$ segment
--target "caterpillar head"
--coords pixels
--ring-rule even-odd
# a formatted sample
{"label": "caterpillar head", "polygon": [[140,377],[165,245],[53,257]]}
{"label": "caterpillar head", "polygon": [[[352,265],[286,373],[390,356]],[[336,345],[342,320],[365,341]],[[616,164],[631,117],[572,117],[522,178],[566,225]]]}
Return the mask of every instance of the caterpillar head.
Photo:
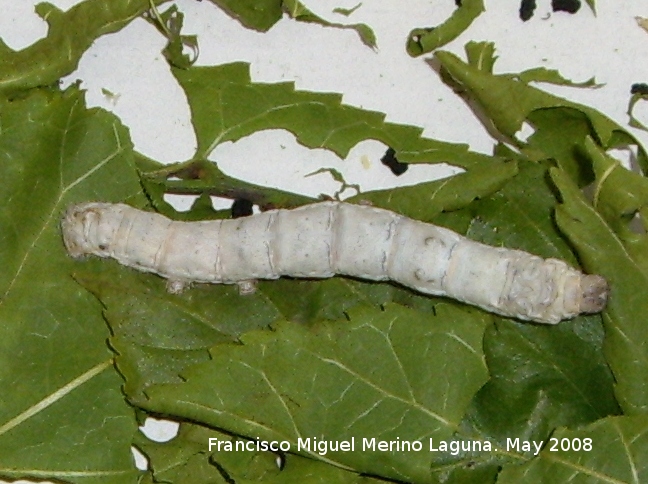
{"label": "caterpillar head", "polygon": [[64,243],[68,252],[72,257],[79,258],[91,254],[106,257],[110,256],[112,241],[121,221],[121,205],[91,202],[70,206],[63,217],[61,224]]}
{"label": "caterpillar head", "polygon": [[580,283],[581,291],[580,310],[581,312],[590,314],[602,311],[606,305],[609,292],[609,286],[606,280],[602,277],[598,275],[582,275]]}

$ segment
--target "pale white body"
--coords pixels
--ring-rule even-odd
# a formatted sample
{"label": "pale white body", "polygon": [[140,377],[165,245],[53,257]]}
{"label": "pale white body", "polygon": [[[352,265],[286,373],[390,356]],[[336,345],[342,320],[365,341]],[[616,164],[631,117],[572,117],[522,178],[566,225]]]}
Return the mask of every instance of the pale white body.
{"label": "pale white body", "polygon": [[475,242],[447,229],[411,219],[387,210],[338,202],[322,202],[290,210],[275,210],[239,219],[196,222],[176,222],[158,214],[138,210],[123,204],[90,203],[71,207],[63,221],[63,234],[67,249],[73,257],[89,254],[113,258],[125,265],[157,274],[169,280],[169,287],[176,291],[193,282],[210,283],[242,283],[256,279],[274,279],[284,276],[311,278],[328,278],[337,274],[377,281],[391,280],[425,294],[451,297],[501,315],[544,323],[555,323],[583,312],[598,312],[606,302],[607,286],[600,276],[587,276],[558,260],[541,258],[521,251],[489,246]]}

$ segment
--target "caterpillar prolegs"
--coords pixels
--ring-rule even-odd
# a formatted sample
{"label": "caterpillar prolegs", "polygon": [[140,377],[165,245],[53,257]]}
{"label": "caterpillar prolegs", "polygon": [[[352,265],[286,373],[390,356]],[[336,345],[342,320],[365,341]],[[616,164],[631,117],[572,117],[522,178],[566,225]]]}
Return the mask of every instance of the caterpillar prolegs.
{"label": "caterpillar prolegs", "polygon": [[273,210],[239,219],[192,222],[173,221],[161,215],[138,210],[123,204],[87,203],[70,207],[62,220],[64,243],[70,255],[78,257],[88,254],[114,258],[122,264],[167,278],[171,292],[177,292],[192,282],[238,284],[257,279],[274,279],[284,276],[308,278],[327,278],[338,274],[376,281],[390,280],[425,294],[450,297],[504,316],[552,324],[579,314],[602,311],[606,303],[608,288],[606,281],[598,275],[586,275],[555,259],[544,259],[522,251],[489,246],[473,241],[447,229],[408,218],[384,209],[338,202],[321,202],[290,210]]}

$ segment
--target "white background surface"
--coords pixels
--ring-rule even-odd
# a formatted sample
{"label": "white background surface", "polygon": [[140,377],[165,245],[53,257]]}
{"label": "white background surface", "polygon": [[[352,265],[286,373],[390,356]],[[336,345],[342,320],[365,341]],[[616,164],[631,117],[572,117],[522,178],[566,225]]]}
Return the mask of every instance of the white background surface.
{"label": "white background surface", "polygon": [[[454,0],[368,0],[349,18],[332,13],[334,7],[354,7],[356,0],[310,0],[304,2],[311,10],[329,20],[344,23],[367,22],[378,36],[377,52],[360,43],[357,33],[284,19],[264,35],[244,28],[208,1],[181,0],[176,3],[185,16],[185,34],[197,34],[201,53],[196,65],[212,65],[241,60],[250,62],[253,81],[265,82],[294,80],[298,89],[342,93],[347,104],[386,113],[389,121],[422,126],[426,136],[446,141],[468,143],[473,150],[490,154],[494,143],[464,103],[445,86],[423,58],[411,59],[405,51],[405,39],[412,28],[439,24],[454,11]],[[648,34],[637,26],[634,16],[648,17],[647,0],[597,0],[598,16],[594,16],[585,4],[577,14],[550,13],[550,0],[539,0],[535,15],[526,23],[518,17],[519,1],[486,0],[486,12],[459,38],[444,48],[464,57],[462,45],[471,40],[494,40],[499,58],[495,72],[516,72],[539,66],[560,70],[567,78],[580,81],[594,76],[604,87],[593,90],[541,85],[545,90],[597,108],[623,126],[627,126],[626,110],[632,83],[648,82]],[[196,146],[187,102],[160,52],[166,41],[149,23],[139,18],[118,33],[101,37],[83,57],[78,70],[66,78],[66,85],[80,78],[90,106],[100,106],[115,112],[129,128],[137,151],[163,162],[184,161],[192,156]],[[396,179],[379,161],[387,147],[371,140],[357,145],[345,161],[324,150],[311,150],[297,145],[289,132],[275,130],[258,133],[235,143],[222,143],[211,156],[226,173],[255,183],[271,185],[309,195],[333,194],[340,186],[326,174],[303,178],[307,174],[325,166],[340,170],[348,183],[357,183],[365,190],[422,182],[445,174],[436,167],[412,166],[405,175]],[[12,48],[21,49],[47,34],[47,25],[33,12],[34,0],[0,0],[0,36]],[[648,103],[639,104],[634,114],[648,124]],[[70,0],[49,0],[64,11],[79,1]],[[170,438],[162,424],[150,425],[159,438]],[[627,128],[647,145],[648,134]],[[112,99],[102,94],[102,87],[117,95]]]}

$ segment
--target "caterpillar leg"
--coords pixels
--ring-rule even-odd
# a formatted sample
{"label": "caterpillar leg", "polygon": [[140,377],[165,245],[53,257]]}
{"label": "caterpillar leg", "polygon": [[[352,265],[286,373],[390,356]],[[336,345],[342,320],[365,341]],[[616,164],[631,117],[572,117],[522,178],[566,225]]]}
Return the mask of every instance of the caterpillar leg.
{"label": "caterpillar leg", "polygon": [[257,288],[257,282],[256,278],[251,280],[240,281],[235,284],[238,286],[239,294],[242,296],[246,296],[251,295],[255,293]]}
{"label": "caterpillar leg", "polygon": [[189,281],[177,280],[173,280],[169,279],[166,283],[166,289],[168,293],[173,294],[180,294],[186,290],[191,286],[191,282]]}

